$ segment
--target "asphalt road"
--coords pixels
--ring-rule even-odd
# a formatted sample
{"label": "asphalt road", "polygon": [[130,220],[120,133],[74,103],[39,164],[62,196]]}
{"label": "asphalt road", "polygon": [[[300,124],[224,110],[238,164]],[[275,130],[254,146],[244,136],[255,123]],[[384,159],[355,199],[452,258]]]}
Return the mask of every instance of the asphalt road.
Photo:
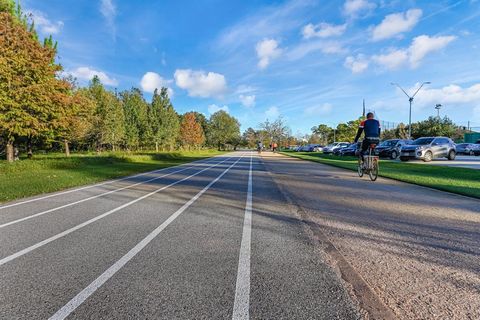
{"label": "asphalt road", "polygon": [[258,154],[244,151],[113,181],[0,205],[0,319],[349,319],[480,319],[480,201],[380,178],[375,183],[357,177],[353,172],[269,153]]}
{"label": "asphalt road", "polygon": [[307,231],[305,223],[297,213],[293,212],[260,158],[250,152],[238,152],[219,157],[119,180],[0,205],[0,319],[290,319],[360,319],[362,314],[358,302],[353,299],[337,271],[331,267]]}

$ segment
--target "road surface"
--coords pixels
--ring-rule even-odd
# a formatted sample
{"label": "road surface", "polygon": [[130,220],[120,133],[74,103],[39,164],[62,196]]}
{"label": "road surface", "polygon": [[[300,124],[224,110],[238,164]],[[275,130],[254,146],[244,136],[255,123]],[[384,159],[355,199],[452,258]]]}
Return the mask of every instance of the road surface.
{"label": "road surface", "polygon": [[480,318],[480,226],[479,201],[383,179],[373,183],[355,177],[352,172],[272,154],[259,155],[244,151],[100,184],[22,200],[0,206],[0,319],[356,319],[424,318],[475,319]]}

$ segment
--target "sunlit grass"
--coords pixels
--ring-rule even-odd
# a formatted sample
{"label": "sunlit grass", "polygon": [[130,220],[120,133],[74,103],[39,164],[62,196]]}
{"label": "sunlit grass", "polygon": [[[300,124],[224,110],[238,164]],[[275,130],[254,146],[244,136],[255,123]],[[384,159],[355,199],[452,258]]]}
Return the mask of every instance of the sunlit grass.
{"label": "sunlit grass", "polygon": [[62,154],[49,154],[37,155],[31,160],[21,160],[10,164],[5,161],[0,161],[0,202],[43,193],[51,192],[119,177],[181,164],[210,157],[220,154],[222,152],[211,150],[203,150],[199,151],[163,152],[158,153],[150,152],[128,153],[119,152],[98,154],[94,153],[74,154],[68,159]]}
{"label": "sunlit grass", "polygon": [[[380,176],[446,191],[477,198],[480,198],[480,170],[466,168],[439,166],[409,163],[403,163],[388,161],[380,161]],[[353,170],[357,170],[357,159],[354,157],[342,157],[317,153],[289,152],[282,152],[283,154],[294,157],[326,164],[342,168]]]}

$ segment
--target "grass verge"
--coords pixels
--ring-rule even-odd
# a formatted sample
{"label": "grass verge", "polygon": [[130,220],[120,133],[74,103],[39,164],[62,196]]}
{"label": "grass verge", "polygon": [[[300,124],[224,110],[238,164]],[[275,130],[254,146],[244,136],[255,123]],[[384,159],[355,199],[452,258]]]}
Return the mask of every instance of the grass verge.
{"label": "grass verge", "polygon": [[167,152],[155,153],[151,152],[135,153],[76,154],[68,158],[61,154],[36,155],[32,160],[21,160],[10,164],[5,161],[0,161],[0,202],[9,201],[20,198],[45,193],[57,191],[68,188],[89,184],[142,172],[154,170],[177,165],[218,155],[223,152],[211,150],[201,150],[203,151],[179,152]]}
{"label": "grass verge", "polygon": [[[476,198],[480,198],[480,170],[465,168],[438,166],[409,163],[401,163],[389,161],[381,161],[380,166],[380,176],[419,185]],[[356,171],[357,165],[357,159],[353,157],[341,157],[329,155],[324,155],[320,153],[313,153],[291,152],[288,151],[280,153],[293,157],[325,164]]]}

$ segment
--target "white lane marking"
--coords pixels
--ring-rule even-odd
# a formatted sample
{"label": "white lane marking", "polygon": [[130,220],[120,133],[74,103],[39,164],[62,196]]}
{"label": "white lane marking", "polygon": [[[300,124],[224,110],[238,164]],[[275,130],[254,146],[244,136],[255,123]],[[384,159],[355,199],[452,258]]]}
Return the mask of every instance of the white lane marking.
{"label": "white lane marking", "polygon": [[43,246],[49,243],[65,236],[90,224],[99,220],[114,213],[135,203],[153,195],[170,187],[189,179],[226,161],[230,159],[229,158],[221,162],[215,164],[180,180],[174,182],[168,185],[158,189],[145,195],[120,206],[91,219],[76,226],[66,230],[56,235],[44,240],[24,249],[6,257],[0,260],[0,266]]}
{"label": "white lane marking", "polygon": [[[138,177],[154,173],[162,172],[162,171],[173,168],[191,164],[194,163],[203,161],[206,159],[202,159],[188,163],[179,165],[151,171],[138,174],[135,175],[113,180],[111,180],[96,184],[78,188],[73,189],[48,195],[41,197],[31,199],[13,203],[8,205],[0,206],[0,210],[16,206],[33,202],[46,199],[53,197],[71,193],[87,189],[105,185]],[[216,157],[211,157],[214,158]]]}
{"label": "white lane marking", "polygon": [[[120,188],[103,193],[93,196],[86,198],[70,203],[57,207],[40,212],[29,216],[8,222],[0,225],[0,229],[11,225],[31,219],[49,213],[69,207],[78,204],[98,198],[127,189],[140,185],[148,183],[171,175],[191,169],[197,166],[192,166],[182,169],[157,177]],[[211,162],[206,162],[203,164],[208,164]]]}
{"label": "white lane marking", "polygon": [[248,182],[248,187],[243,230],[237,275],[235,297],[232,318],[234,320],[249,320],[250,286],[250,266],[251,244],[252,207],[252,154],[250,154],[250,164]]}
{"label": "white lane marking", "polygon": [[219,180],[234,166],[242,159],[243,155],[218,176],[173,214],[165,221],[142,240],[126,254],[116,262],[84,289],[73,298],[64,306],[48,319],[51,320],[57,320],[64,319],[67,317],[89,297],[107,281],[112,277],[127,263],[143,249],[179,216],[199,198],[204,193],[214,184]]}

